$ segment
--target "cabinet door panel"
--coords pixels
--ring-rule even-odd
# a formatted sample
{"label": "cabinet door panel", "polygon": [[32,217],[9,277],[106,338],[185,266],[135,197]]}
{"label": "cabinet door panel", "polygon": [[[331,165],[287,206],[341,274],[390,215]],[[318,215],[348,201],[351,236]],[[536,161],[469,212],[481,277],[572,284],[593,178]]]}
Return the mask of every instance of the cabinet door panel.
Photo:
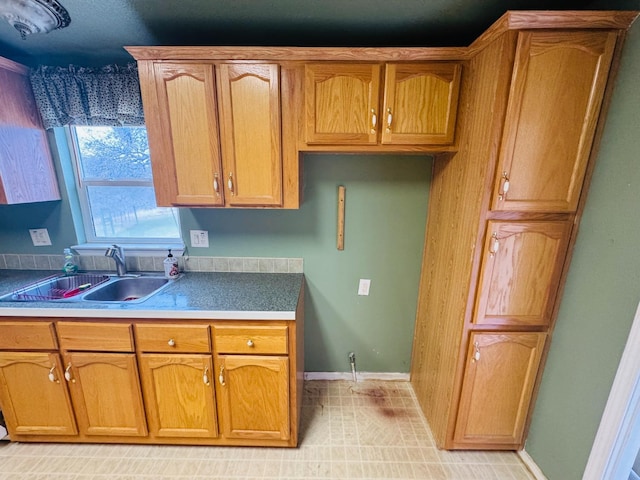
{"label": "cabinet door panel", "polygon": [[[545,211],[576,211],[589,156],[617,35],[609,31],[537,31],[520,33],[498,169],[493,206],[494,210]],[[503,191],[507,177],[509,182],[508,192]]]}
{"label": "cabinet door panel", "polygon": [[217,430],[212,359],[210,355],[160,354],[144,354],[140,356],[142,380],[149,424],[151,434],[160,437],[202,437],[213,438],[217,437]]}
{"label": "cabinet door panel", "polygon": [[220,106],[221,117],[220,128],[223,151],[224,183],[227,204],[233,206],[251,205],[270,206],[278,206],[282,204],[282,165],[279,66],[274,64],[223,64],[219,66]]}
{"label": "cabinet door panel", "polygon": [[386,66],[384,104],[381,114],[382,144],[445,144],[453,142],[461,68],[460,64],[450,63],[420,63],[416,64],[390,64]]}
{"label": "cabinet door panel", "polygon": [[135,354],[95,353],[68,353],[65,357],[65,367],[69,374],[68,384],[80,428],[86,435],[146,436],[147,432]]}
{"label": "cabinet door panel", "polygon": [[379,119],[380,64],[306,64],[305,69],[306,139],[307,144],[376,144]]}
{"label": "cabinet door panel", "polygon": [[62,363],[58,354],[48,353],[0,352],[0,401],[7,424],[9,433],[19,435],[76,435],[77,430],[68,391],[63,378]]}
{"label": "cabinet door panel", "polygon": [[288,440],[290,435],[289,410],[289,366],[287,357],[279,357],[232,355],[228,356],[218,356],[216,360],[216,370],[219,374],[217,386],[221,403],[221,422],[224,436],[228,438],[271,439]]}
{"label": "cabinet door panel", "polygon": [[214,70],[213,65],[154,63],[155,87],[158,105],[158,115],[147,120],[147,127],[151,151],[155,190],[159,205],[221,205],[225,202],[222,193],[222,182]]}
{"label": "cabinet door panel", "polygon": [[544,333],[472,333],[469,347],[455,432],[455,441],[471,444],[475,443],[511,445],[515,448],[521,444],[532,393],[546,336]]}
{"label": "cabinet door panel", "polygon": [[548,222],[505,222],[489,221],[488,225],[480,276],[480,283],[476,303],[474,323],[482,324],[548,325],[551,315],[566,253],[572,224],[570,221]]}

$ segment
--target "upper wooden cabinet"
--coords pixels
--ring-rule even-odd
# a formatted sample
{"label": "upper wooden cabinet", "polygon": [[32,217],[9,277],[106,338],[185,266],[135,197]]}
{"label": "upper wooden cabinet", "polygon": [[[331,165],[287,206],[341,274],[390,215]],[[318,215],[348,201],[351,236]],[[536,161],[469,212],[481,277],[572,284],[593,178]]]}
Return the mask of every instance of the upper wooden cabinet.
{"label": "upper wooden cabinet", "polygon": [[29,80],[27,68],[0,56],[0,90],[2,94],[0,102],[0,204],[15,204],[59,200],[60,196],[55,172],[45,130],[44,131]]}
{"label": "upper wooden cabinet", "polygon": [[576,210],[590,153],[618,33],[608,30],[573,31],[526,31],[519,33],[514,67],[492,205],[492,210],[558,212],[572,212]]}
{"label": "upper wooden cabinet", "polygon": [[232,64],[151,62],[139,70],[151,155],[156,196],[158,205],[197,206],[282,206],[283,198],[279,66],[275,64]]}
{"label": "upper wooden cabinet", "polygon": [[426,145],[449,144],[453,142],[461,68],[460,64],[447,62],[413,63],[389,63],[384,66],[385,74],[384,87],[381,87],[382,64],[347,64],[329,63],[305,64],[305,140],[307,144],[375,145],[379,144]]}

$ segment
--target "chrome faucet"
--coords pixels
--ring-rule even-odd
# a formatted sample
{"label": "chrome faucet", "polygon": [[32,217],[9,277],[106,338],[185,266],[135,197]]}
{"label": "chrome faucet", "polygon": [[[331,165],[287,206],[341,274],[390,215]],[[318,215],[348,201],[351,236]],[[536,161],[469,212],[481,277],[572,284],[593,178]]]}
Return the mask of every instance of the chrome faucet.
{"label": "chrome faucet", "polygon": [[127,274],[126,268],[124,252],[122,247],[114,244],[112,247],[106,249],[105,256],[113,258],[115,262],[116,266],[116,271],[118,276],[123,276]]}

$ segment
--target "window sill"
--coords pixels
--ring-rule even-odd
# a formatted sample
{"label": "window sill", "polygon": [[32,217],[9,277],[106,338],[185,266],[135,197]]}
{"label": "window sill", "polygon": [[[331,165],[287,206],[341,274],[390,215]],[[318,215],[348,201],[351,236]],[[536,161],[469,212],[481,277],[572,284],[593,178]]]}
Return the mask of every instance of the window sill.
{"label": "window sill", "polygon": [[[171,249],[172,254],[177,257],[184,256],[185,245],[181,242],[172,243],[168,242],[161,244],[119,244],[123,249],[126,255],[142,257],[154,257],[166,255],[168,250]],[[93,243],[89,244],[83,244],[70,246],[77,255],[84,256],[99,256],[104,254],[108,247],[113,245],[109,243]]]}

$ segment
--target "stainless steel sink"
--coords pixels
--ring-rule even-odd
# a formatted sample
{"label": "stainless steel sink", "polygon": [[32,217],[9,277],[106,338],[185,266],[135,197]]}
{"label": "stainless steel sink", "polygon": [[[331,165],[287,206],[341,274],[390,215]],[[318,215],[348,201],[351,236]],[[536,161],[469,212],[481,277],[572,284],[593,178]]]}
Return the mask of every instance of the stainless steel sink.
{"label": "stainless steel sink", "polygon": [[162,276],[156,275],[141,275],[121,277],[103,274],[83,274],[65,277],[61,275],[49,277],[24,286],[10,293],[0,297],[0,301],[39,302],[84,302],[107,303],[138,303],[144,301],[170,284],[169,280]]}
{"label": "stainless steel sink", "polygon": [[142,277],[129,277],[121,278],[115,277],[104,285],[83,296],[82,301],[105,302],[139,302],[143,301],[163,288],[168,285],[169,280],[163,277]]}
{"label": "stainless steel sink", "polygon": [[110,276],[103,274],[94,274],[84,273],[71,276],[55,275],[37,281],[24,286],[6,295],[0,297],[0,301],[24,301],[28,302],[47,301],[77,301],[82,294],[99,285],[109,281]]}

